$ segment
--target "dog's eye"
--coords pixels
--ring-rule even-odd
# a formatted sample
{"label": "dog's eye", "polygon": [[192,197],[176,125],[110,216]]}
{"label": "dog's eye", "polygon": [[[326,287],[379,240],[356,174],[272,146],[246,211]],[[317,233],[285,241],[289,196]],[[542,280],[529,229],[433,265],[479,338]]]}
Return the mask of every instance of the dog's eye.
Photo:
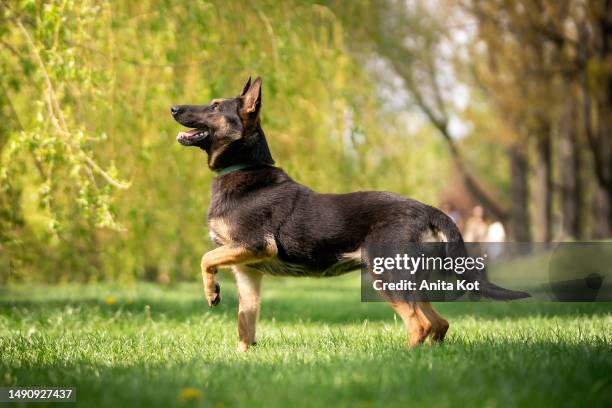
{"label": "dog's eye", "polygon": [[219,104],[218,103],[214,103],[212,106],[212,110],[217,111],[219,107]]}

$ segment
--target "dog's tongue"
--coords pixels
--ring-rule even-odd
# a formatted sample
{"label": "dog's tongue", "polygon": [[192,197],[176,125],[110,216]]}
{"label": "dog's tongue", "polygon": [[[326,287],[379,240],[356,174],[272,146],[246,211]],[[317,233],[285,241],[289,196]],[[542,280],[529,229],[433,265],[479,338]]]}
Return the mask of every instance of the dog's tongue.
{"label": "dog's tongue", "polygon": [[194,136],[199,133],[203,131],[199,129],[192,129],[192,130],[181,132],[179,132],[177,136],[177,140],[185,139]]}

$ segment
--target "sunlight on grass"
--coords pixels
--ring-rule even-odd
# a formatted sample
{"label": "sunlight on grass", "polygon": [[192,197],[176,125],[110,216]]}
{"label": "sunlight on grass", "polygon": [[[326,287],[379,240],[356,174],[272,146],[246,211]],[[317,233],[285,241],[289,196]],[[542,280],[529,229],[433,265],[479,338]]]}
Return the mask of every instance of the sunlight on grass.
{"label": "sunlight on grass", "polygon": [[224,301],[216,310],[206,307],[199,284],[182,284],[168,287],[146,284],[125,287],[113,286],[13,287],[4,291],[0,303],[0,342],[2,385],[75,385],[80,405],[169,406],[181,403],[209,406],[370,406],[433,404],[438,406],[475,405],[610,405],[612,316],[610,304],[561,304],[532,302],[438,304],[437,309],[452,322],[446,345],[406,351],[402,324],[384,303],[360,303],[358,277],[350,276],[333,280],[275,279],[266,280],[257,346],[244,355],[235,351],[237,338],[235,289],[230,279],[221,281]]}

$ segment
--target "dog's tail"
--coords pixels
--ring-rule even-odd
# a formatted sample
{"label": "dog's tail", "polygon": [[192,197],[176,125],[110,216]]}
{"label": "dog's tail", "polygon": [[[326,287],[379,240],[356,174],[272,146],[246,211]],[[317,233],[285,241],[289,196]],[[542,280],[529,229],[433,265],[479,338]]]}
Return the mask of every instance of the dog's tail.
{"label": "dog's tail", "polygon": [[[436,210],[430,220],[430,227],[435,231],[442,232],[444,241],[447,242],[446,247],[446,256],[453,258],[462,257],[467,257],[468,253],[458,228],[452,219],[440,211]],[[467,281],[476,283],[477,282],[479,286],[479,291],[475,293],[471,293],[469,297],[481,297],[498,300],[512,300],[530,297],[531,295],[526,292],[510,290],[496,285],[487,280],[484,270],[480,271],[473,269],[466,271],[463,275]]]}

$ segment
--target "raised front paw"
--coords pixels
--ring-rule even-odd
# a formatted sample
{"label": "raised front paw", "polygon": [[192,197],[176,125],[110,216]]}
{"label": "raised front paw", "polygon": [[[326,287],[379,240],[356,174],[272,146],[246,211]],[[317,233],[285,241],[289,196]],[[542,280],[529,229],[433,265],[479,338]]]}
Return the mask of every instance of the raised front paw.
{"label": "raised front paw", "polygon": [[214,292],[210,293],[206,292],[206,296],[209,307],[213,307],[218,305],[221,301],[220,290],[220,286],[217,282],[215,285]]}

